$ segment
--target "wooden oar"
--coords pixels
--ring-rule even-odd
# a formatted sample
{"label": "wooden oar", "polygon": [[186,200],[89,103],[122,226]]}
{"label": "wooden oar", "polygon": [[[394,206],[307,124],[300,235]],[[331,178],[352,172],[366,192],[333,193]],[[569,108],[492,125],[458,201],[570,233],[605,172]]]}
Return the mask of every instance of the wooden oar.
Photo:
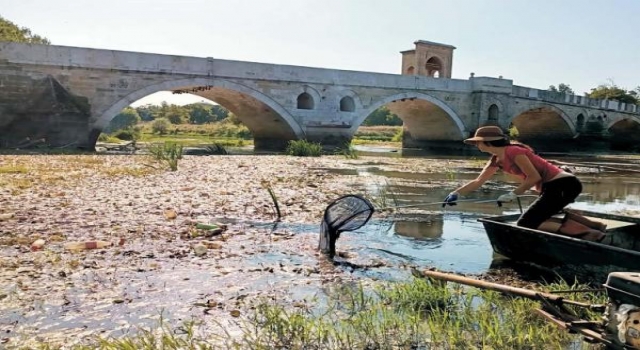
{"label": "wooden oar", "polygon": [[548,293],[521,288],[498,284],[466,277],[454,274],[443,273],[436,271],[424,270],[419,273],[424,277],[428,277],[440,280],[449,281],[485,289],[493,290],[505,293],[524,297],[535,300],[540,300],[541,297],[559,305],[563,304],[567,304],[586,308],[601,312],[605,309],[605,305],[599,305],[589,304],[567,299],[561,296]]}

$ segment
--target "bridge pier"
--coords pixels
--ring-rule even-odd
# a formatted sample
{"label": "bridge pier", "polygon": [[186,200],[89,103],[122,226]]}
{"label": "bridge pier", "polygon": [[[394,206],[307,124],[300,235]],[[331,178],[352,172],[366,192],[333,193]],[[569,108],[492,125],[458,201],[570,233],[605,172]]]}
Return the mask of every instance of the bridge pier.
{"label": "bridge pier", "polygon": [[346,131],[350,129],[342,128],[314,128],[311,130],[307,129],[306,140],[311,142],[320,143],[325,150],[335,150],[339,148],[343,148],[350,143],[354,136]]}
{"label": "bridge pier", "polygon": [[277,138],[259,137],[254,137],[254,150],[259,151],[281,151],[285,150],[288,144],[289,140]]}

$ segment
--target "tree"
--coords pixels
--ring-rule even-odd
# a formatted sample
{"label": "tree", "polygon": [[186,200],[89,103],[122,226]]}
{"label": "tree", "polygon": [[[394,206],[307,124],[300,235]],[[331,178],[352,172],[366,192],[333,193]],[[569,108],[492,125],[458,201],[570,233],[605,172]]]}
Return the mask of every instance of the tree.
{"label": "tree", "polygon": [[141,121],[141,118],[136,110],[129,107],[128,106],[112,119],[109,125],[105,128],[105,132],[110,133],[117,131],[117,130],[128,129],[133,127]]}
{"label": "tree", "polygon": [[549,86],[549,91],[562,93],[565,94],[569,94],[574,95],[575,93],[573,89],[568,84],[560,83],[557,88],[553,85]]}
{"label": "tree", "polygon": [[180,106],[176,105],[169,105],[163,101],[160,107],[160,114],[155,118],[165,118],[173,124],[183,124],[188,121],[189,117],[188,113],[186,109]]}
{"label": "tree", "polygon": [[214,121],[221,121],[229,117],[230,113],[230,111],[223,107],[219,105],[214,105],[212,108],[211,112],[213,113],[214,117]]}
{"label": "tree", "polygon": [[603,99],[616,100],[623,103],[639,104],[640,100],[638,98],[638,91],[634,91],[632,90],[628,91],[625,89],[619,87],[612,82],[607,84],[602,84],[595,88],[592,88],[590,93],[586,93],[585,95],[590,98],[597,99]]}
{"label": "tree", "polygon": [[402,125],[402,120],[394,114],[390,112],[388,108],[384,107],[381,107],[372,112],[365,120],[362,124],[366,126],[381,125],[388,125],[395,126]]}
{"label": "tree", "polygon": [[189,122],[192,124],[202,124],[209,123],[214,121],[214,116],[212,112],[212,105],[199,103],[197,104],[192,104],[183,107],[187,109],[189,117]]}
{"label": "tree", "polygon": [[159,117],[160,115],[160,106],[155,105],[151,104],[147,104],[147,105],[137,107],[136,110],[143,121],[151,121]]}
{"label": "tree", "polygon": [[173,124],[183,124],[187,122],[189,117],[186,110],[178,106],[175,107],[170,109],[169,113],[165,117]]}
{"label": "tree", "polygon": [[38,35],[32,34],[30,29],[23,27],[19,27],[12,22],[7,20],[0,16],[0,41],[16,42],[25,43],[46,44],[50,44],[50,41],[47,39]]}

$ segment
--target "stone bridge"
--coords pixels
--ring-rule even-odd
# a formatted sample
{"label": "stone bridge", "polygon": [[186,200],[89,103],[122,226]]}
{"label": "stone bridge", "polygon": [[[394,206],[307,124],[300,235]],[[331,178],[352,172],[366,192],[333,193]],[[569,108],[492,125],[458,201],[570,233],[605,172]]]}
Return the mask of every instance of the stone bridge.
{"label": "stone bridge", "polygon": [[282,149],[289,140],[306,139],[328,146],[340,146],[351,139],[362,122],[376,109],[385,106],[402,119],[404,124],[403,147],[420,148],[457,145],[482,125],[498,125],[505,129],[515,126],[522,141],[541,144],[552,150],[561,141],[580,140],[588,137],[637,144],[640,140],[640,107],[609,100],[598,100],[513,85],[512,80],[486,77],[471,77],[467,80],[328,69],[216,59],[34,44],[0,43],[0,146],[9,147],[42,138],[51,146],[71,146],[93,149],[100,133],[121,110],[137,100],[158,91],[194,94],[218,103],[234,113],[252,132],[256,149]]}

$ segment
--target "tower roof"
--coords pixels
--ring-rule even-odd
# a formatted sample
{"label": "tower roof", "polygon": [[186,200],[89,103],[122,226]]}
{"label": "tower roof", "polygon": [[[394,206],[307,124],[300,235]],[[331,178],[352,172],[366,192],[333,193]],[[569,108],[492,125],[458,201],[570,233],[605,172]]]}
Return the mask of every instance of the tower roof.
{"label": "tower roof", "polygon": [[445,47],[453,49],[456,49],[456,47],[451,45],[434,42],[430,41],[423,40],[419,40],[414,42],[415,45],[425,44],[426,45],[438,46]]}

